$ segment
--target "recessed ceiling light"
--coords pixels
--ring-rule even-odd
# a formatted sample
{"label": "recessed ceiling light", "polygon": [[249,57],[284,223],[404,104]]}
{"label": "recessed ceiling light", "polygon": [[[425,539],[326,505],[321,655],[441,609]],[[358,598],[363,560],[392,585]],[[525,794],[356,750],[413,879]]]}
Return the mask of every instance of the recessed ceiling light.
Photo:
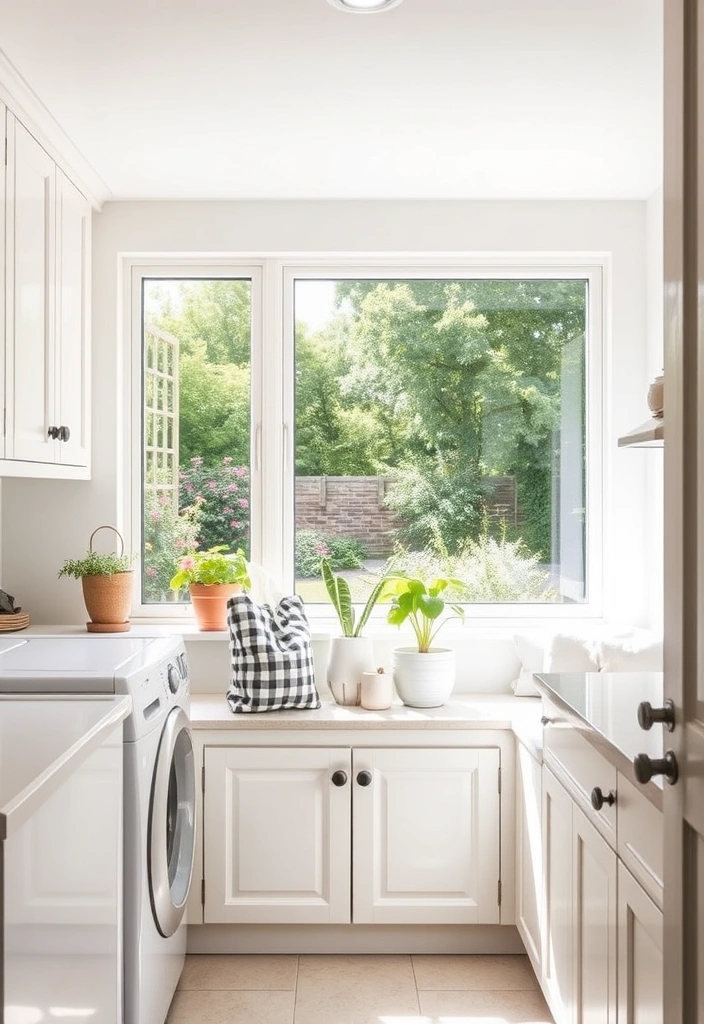
{"label": "recessed ceiling light", "polygon": [[341,10],[351,13],[375,13],[387,10],[400,4],[403,0],[327,0],[331,5]]}

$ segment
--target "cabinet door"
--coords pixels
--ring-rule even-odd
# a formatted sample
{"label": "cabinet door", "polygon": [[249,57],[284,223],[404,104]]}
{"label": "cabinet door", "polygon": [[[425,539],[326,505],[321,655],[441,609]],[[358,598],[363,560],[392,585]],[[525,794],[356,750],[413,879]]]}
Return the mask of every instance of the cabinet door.
{"label": "cabinet door", "polygon": [[573,831],[572,855],[573,863],[573,907],[572,911],[573,933],[572,947],[574,960],[573,985],[574,1024],[616,1024],[617,911],[616,907],[617,861],[616,854],[590,823],[582,812],[575,806],[572,811]]}
{"label": "cabinet door", "polygon": [[543,767],[542,777],[543,880],[544,891],[542,972],[543,988],[557,1024],[570,1024],[572,1011],[572,976],[573,972],[572,947],[573,928],[572,923],[572,800],[548,769]]}
{"label": "cabinet door", "polygon": [[89,462],[90,363],[89,358],[90,318],[89,283],[91,210],[88,201],[61,171],[57,171],[57,313],[58,335],[57,356],[58,360],[56,388],[57,392],[56,417],[68,432],[68,439],[58,443],[59,457],[62,464],[87,466]]}
{"label": "cabinet door", "polygon": [[498,786],[499,749],[374,749],[353,751],[353,922],[359,923],[499,923],[500,836],[500,806]]}
{"label": "cabinet door", "polygon": [[48,430],[53,424],[55,396],[55,163],[13,115],[8,115],[8,215],[6,229],[7,259],[7,317],[6,354],[7,434],[6,457],[35,462],[52,462],[56,460],[58,443],[49,437]]}
{"label": "cabinet door", "polygon": [[[205,748],[204,843],[205,923],[350,923],[350,749],[304,748]],[[332,776],[339,769],[348,777],[343,785],[333,785]]]}
{"label": "cabinet door", "polygon": [[517,814],[516,883],[516,924],[537,975],[540,976],[540,969],[542,950],[542,886],[541,785],[541,766],[522,744],[517,743]]}
{"label": "cabinet door", "polygon": [[663,915],[626,868],[619,863],[618,870],[618,1024],[662,1024],[664,1015],[663,1006]]}

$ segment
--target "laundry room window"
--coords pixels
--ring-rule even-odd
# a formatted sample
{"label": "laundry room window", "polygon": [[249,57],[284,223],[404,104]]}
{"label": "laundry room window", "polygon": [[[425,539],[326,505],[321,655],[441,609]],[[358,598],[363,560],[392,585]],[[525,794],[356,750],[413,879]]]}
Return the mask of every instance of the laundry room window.
{"label": "laundry room window", "polygon": [[250,555],[250,478],[252,279],[247,277],[141,277],[141,373],[142,377],[141,604],[189,603],[188,592],[170,590],[169,582],[188,551],[221,546]]}

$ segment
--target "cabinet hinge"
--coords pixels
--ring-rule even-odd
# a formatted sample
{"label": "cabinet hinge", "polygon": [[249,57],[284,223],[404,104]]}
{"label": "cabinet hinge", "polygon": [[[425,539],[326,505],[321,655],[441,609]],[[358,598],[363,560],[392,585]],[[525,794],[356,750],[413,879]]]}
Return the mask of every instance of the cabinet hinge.
{"label": "cabinet hinge", "polygon": [[497,888],[498,892],[497,891],[498,899],[498,905],[500,906],[502,902],[502,886],[501,879],[500,881],[499,879]]}
{"label": "cabinet hinge", "polygon": [[205,904],[205,879],[202,879],[201,888],[201,902],[204,907]]}
{"label": "cabinet hinge", "polygon": [[501,767],[499,767],[498,770],[498,793],[501,794],[502,790],[501,771]]}
{"label": "cabinet hinge", "polygon": [[205,790],[205,767],[203,764],[202,768],[201,777],[201,785],[202,791],[204,794]]}

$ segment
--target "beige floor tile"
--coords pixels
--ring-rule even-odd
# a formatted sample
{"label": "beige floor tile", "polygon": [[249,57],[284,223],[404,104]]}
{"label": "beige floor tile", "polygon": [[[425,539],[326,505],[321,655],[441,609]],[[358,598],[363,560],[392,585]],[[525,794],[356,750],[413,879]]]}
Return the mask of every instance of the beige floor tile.
{"label": "beige floor tile", "polygon": [[416,1024],[419,1018],[418,1000],[410,956],[300,955],[295,1012],[295,1024],[378,1024],[386,1018],[389,1024]]}
{"label": "beige floor tile", "polygon": [[213,991],[179,990],[176,994],[171,1006],[166,1024],[256,1024],[292,1024],[294,1007],[294,993],[277,991]]}
{"label": "beige floor tile", "polygon": [[180,989],[195,990],[294,990],[296,985],[298,955],[217,955],[193,954],[187,956],[179,985]]}
{"label": "beige floor tile", "polygon": [[418,990],[490,990],[495,991],[537,989],[537,982],[527,955],[413,955],[412,959]]}
{"label": "beige floor tile", "polygon": [[427,1024],[439,1022],[443,1024],[510,1024],[553,1024],[553,1019],[540,992],[531,990],[509,992],[503,991],[455,991],[437,992],[423,991],[419,993],[421,1011]]}

